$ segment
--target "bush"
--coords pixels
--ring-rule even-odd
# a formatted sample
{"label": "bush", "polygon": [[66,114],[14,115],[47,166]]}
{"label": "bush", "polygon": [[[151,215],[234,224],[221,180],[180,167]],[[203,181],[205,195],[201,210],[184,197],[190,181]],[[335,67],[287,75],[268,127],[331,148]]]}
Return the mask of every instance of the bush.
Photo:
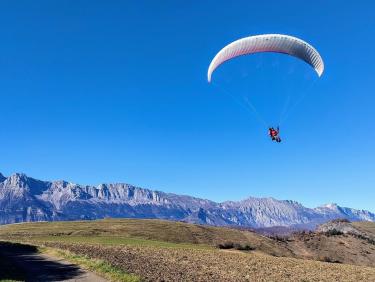
{"label": "bush", "polygon": [[226,242],[218,244],[217,248],[218,247],[220,249],[233,249],[234,247],[234,243],[232,242]]}
{"label": "bush", "polygon": [[248,244],[242,244],[230,242],[225,242],[220,244],[219,244],[216,246],[220,249],[233,249],[247,251],[254,250],[256,249]]}
{"label": "bush", "polygon": [[333,230],[329,230],[324,233],[328,236],[336,236],[345,234],[343,232],[336,229],[331,229]]}
{"label": "bush", "polygon": [[242,244],[234,244],[234,248],[237,250],[241,250],[248,251],[254,250],[256,249],[248,244],[240,245]]}

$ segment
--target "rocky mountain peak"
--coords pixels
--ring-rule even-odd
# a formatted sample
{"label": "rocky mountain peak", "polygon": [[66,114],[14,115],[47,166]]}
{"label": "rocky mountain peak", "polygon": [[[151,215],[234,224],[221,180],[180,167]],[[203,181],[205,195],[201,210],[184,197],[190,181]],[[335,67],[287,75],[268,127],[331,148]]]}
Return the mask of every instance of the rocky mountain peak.
{"label": "rocky mountain peak", "polygon": [[0,172],[0,182],[2,182],[6,180],[6,177],[2,174]]}
{"label": "rocky mountain peak", "polygon": [[10,176],[4,179],[1,185],[9,189],[23,190],[26,191],[32,195],[36,195],[40,194],[45,190],[48,188],[49,184],[50,183],[34,179],[29,177],[25,174],[21,173],[15,173]]}
{"label": "rocky mountain peak", "polygon": [[64,180],[58,180],[53,182],[56,186],[67,187],[67,186],[72,183],[70,183]]}
{"label": "rocky mountain peak", "polygon": [[339,207],[338,206],[336,203],[328,203],[330,204],[326,204],[320,207],[325,208],[335,210]]}
{"label": "rocky mountain peak", "polygon": [[288,200],[279,200],[272,198],[260,198],[250,197],[242,201],[231,201],[220,203],[184,195],[171,194],[138,187],[123,183],[103,184],[96,186],[74,184],[63,180],[50,182],[37,180],[20,173],[16,173],[7,178],[0,177],[0,203],[0,224],[26,221],[47,220],[62,220],[97,219],[109,217],[154,218],[185,221],[193,223],[230,226],[244,226],[253,228],[279,226],[305,226],[312,227],[336,218],[344,218],[354,221],[364,220],[375,221],[375,214],[370,212],[341,207],[335,204],[326,205],[315,209],[308,208],[297,202]]}
{"label": "rocky mountain peak", "polygon": [[28,185],[28,178],[25,174],[21,173],[14,173],[6,179],[6,185],[19,188],[26,188]]}

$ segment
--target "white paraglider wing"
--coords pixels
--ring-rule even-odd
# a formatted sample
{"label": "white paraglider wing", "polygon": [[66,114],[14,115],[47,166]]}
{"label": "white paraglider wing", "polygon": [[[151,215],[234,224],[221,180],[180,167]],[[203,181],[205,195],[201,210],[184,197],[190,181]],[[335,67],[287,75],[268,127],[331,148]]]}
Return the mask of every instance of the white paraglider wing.
{"label": "white paraglider wing", "polygon": [[288,54],[304,61],[314,68],[320,78],[324,70],[324,63],[320,55],[314,47],[302,40],[291,36],[279,34],[266,34],[262,35],[258,35],[244,38],[235,41],[226,46],[216,54],[209,67],[207,75],[208,79],[208,82],[211,82],[212,73],[224,62],[233,58],[243,55],[252,54],[262,52],[272,52]]}

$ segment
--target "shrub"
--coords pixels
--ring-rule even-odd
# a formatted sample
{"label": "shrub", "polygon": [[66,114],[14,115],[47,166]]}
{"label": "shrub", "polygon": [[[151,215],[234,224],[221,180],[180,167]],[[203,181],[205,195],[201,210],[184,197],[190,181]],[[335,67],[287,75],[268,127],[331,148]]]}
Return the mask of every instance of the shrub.
{"label": "shrub", "polygon": [[248,244],[242,244],[230,242],[225,242],[217,245],[218,248],[221,249],[233,249],[247,251],[254,250],[256,249]]}
{"label": "shrub", "polygon": [[256,249],[248,244],[243,244],[245,245],[239,244],[234,244],[234,248],[237,250],[241,250],[248,251],[254,250]]}
{"label": "shrub", "polygon": [[232,242],[223,242],[225,243],[221,243],[216,246],[220,249],[233,249],[234,247],[234,243]]}
{"label": "shrub", "polygon": [[333,230],[329,230],[324,233],[328,236],[336,236],[345,234],[341,231],[336,229],[331,229]]}

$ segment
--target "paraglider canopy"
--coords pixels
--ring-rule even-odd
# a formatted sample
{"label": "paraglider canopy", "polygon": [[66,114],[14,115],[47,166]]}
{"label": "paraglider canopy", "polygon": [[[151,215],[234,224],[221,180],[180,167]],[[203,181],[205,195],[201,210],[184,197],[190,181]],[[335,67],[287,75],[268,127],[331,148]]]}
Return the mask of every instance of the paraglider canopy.
{"label": "paraglider canopy", "polygon": [[226,46],[218,52],[210,64],[207,75],[208,82],[211,82],[212,74],[220,65],[226,61],[239,56],[263,52],[271,52],[288,54],[304,61],[314,68],[319,77],[321,76],[324,70],[324,63],[320,55],[315,48],[306,42],[298,38],[291,36],[279,34],[265,34],[263,35],[259,35],[243,38],[235,41]]}

